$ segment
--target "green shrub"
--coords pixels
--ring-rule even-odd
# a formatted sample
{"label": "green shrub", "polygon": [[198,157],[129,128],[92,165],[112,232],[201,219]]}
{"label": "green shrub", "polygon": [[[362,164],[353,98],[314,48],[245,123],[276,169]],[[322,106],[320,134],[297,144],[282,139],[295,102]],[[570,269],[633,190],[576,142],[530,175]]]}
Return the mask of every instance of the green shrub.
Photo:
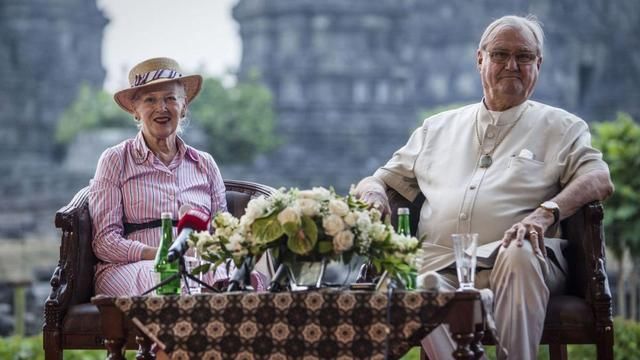
{"label": "green shrub", "polygon": [[[615,340],[614,349],[614,359],[623,360],[640,359],[640,323],[619,318],[614,321]],[[37,336],[22,338],[14,337],[0,338],[0,360],[44,360],[44,352],[42,348],[42,335]],[[597,358],[595,345],[568,345],[568,359],[573,360],[588,360]],[[64,360],[101,360],[105,358],[106,352],[102,350],[65,350],[64,355]],[[406,360],[418,360],[420,351],[418,347],[414,347],[401,359]],[[541,346],[537,359],[549,359],[547,346]],[[495,348],[488,345],[485,349],[488,359],[495,359]],[[135,359],[135,351],[127,351],[127,359],[131,360]]]}
{"label": "green shrub", "polygon": [[61,116],[58,122],[55,135],[56,141],[60,144],[68,144],[75,138],[77,134],[83,131],[99,128],[120,127],[129,127],[134,128],[135,124],[133,117],[121,109],[115,102],[109,93],[100,89],[95,89],[84,83],[80,88],[76,98]]}
{"label": "green shrub", "polygon": [[[631,360],[640,359],[640,322],[631,321],[620,318],[614,318],[614,360]],[[568,345],[568,359],[573,360],[589,360],[596,359],[596,349],[595,345]],[[406,360],[418,360],[420,352],[416,346],[401,359]],[[545,360],[549,359],[548,345],[540,346],[538,357],[539,360]],[[495,359],[495,346],[486,346],[485,351],[488,359]]]}
{"label": "green shrub", "polygon": [[[44,360],[43,339],[41,334],[40,336],[26,337],[22,338],[18,337],[12,337],[0,338],[0,359],[5,360]],[[106,350],[64,350],[64,360],[103,360],[106,356]],[[129,360],[135,359],[135,351],[127,351],[126,358]]]}
{"label": "green shrub", "polygon": [[[200,95],[188,106],[194,124],[198,125],[203,131],[207,139],[206,150],[219,162],[232,162],[236,163],[247,162],[259,154],[275,149],[281,142],[276,133],[276,118],[273,108],[273,100],[270,90],[259,82],[257,75],[253,75],[246,80],[226,87],[219,78],[205,78]],[[60,117],[57,125],[55,137],[58,144],[65,146],[72,142],[79,133],[93,129],[106,128],[135,128],[133,117],[118,106],[113,99],[112,95],[101,89],[95,89],[85,84],[80,89],[76,98]]]}

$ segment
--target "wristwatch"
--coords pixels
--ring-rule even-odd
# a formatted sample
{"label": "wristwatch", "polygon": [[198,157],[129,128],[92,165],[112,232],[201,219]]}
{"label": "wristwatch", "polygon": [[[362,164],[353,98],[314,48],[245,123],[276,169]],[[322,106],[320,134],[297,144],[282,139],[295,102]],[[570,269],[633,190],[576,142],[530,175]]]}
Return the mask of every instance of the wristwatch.
{"label": "wristwatch", "polygon": [[552,213],[554,217],[554,221],[552,225],[552,226],[558,223],[560,219],[560,211],[559,207],[557,203],[552,201],[546,201],[539,205],[540,209],[541,208]]}

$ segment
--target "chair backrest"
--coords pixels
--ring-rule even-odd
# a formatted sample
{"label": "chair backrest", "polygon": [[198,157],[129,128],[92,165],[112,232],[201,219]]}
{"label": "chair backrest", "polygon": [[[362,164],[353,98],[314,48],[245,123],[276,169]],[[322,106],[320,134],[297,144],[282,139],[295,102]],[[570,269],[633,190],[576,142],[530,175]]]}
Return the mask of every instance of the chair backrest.
{"label": "chair backrest", "polygon": [[[583,269],[594,269],[599,265],[594,263],[600,259],[604,259],[604,249],[597,248],[604,246],[602,221],[603,213],[601,204],[596,202],[586,205],[573,215],[561,222],[563,238],[568,239],[569,245],[564,253],[569,265],[569,272],[567,282],[567,294],[585,297],[588,287],[590,274]],[[397,207],[409,207],[411,215],[411,232],[416,235],[420,211],[425,199],[422,193],[412,203],[393,189],[389,188],[387,194],[392,212],[391,220],[393,225],[397,226]]]}
{"label": "chair backrest", "polygon": [[[94,293],[93,279],[94,267],[98,261],[93,252],[91,243],[93,238],[91,220],[88,205],[88,187],[85,187],[76,194],[71,202],[56,213],[55,225],[63,231],[60,251],[59,270],[58,276],[54,275],[61,291],[67,293],[63,300],[67,306],[89,302]],[[268,186],[252,182],[233,180],[225,180],[226,194],[228,209],[234,216],[239,217],[244,213],[247,203],[253,198],[261,196],[268,196],[276,190]]]}

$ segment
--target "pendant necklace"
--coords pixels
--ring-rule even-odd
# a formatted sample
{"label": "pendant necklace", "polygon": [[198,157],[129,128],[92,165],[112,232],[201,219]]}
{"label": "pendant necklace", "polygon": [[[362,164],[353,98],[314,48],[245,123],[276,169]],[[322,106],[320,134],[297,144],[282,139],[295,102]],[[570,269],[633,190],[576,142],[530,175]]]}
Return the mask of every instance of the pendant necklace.
{"label": "pendant necklace", "polygon": [[[475,122],[474,126],[476,134],[480,148],[481,155],[479,164],[481,168],[487,168],[491,166],[493,162],[492,155],[493,153],[500,144],[507,136],[511,130],[512,130],[522,117],[526,110],[526,108],[522,110],[522,111],[518,117],[513,123],[506,131],[503,137],[499,139],[496,143],[490,150],[483,154],[482,142],[480,136],[478,120],[480,108],[476,113]],[[494,123],[495,120],[489,111],[489,115]]]}

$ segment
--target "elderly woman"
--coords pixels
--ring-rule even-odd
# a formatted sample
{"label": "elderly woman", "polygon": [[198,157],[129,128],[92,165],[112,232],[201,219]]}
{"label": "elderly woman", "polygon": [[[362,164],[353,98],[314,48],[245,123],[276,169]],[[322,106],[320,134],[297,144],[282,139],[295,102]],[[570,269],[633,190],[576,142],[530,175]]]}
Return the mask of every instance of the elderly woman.
{"label": "elderly woman", "polygon": [[[225,187],[218,167],[211,155],[188,146],[178,135],[180,127],[186,116],[189,103],[196,97],[201,87],[202,77],[198,75],[183,76],[177,62],[168,58],[153,58],[134,66],[129,75],[130,88],[118,91],[114,96],[116,103],[135,118],[140,130],[136,136],[104,151],[100,159],[90,187],[89,202],[94,234],[93,249],[99,261],[95,276],[95,293],[113,296],[140,295],[154,285],[152,274],[153,264],[161,234],[160,219],[161,212],[171,212],[176,220],[181,206],[187,205],[211,214],[226,210]],[[206,280],[210,282],[227,277],[221,266],[218,273]],[[259,276],[252,276],[253,287],[264,288]]]}

